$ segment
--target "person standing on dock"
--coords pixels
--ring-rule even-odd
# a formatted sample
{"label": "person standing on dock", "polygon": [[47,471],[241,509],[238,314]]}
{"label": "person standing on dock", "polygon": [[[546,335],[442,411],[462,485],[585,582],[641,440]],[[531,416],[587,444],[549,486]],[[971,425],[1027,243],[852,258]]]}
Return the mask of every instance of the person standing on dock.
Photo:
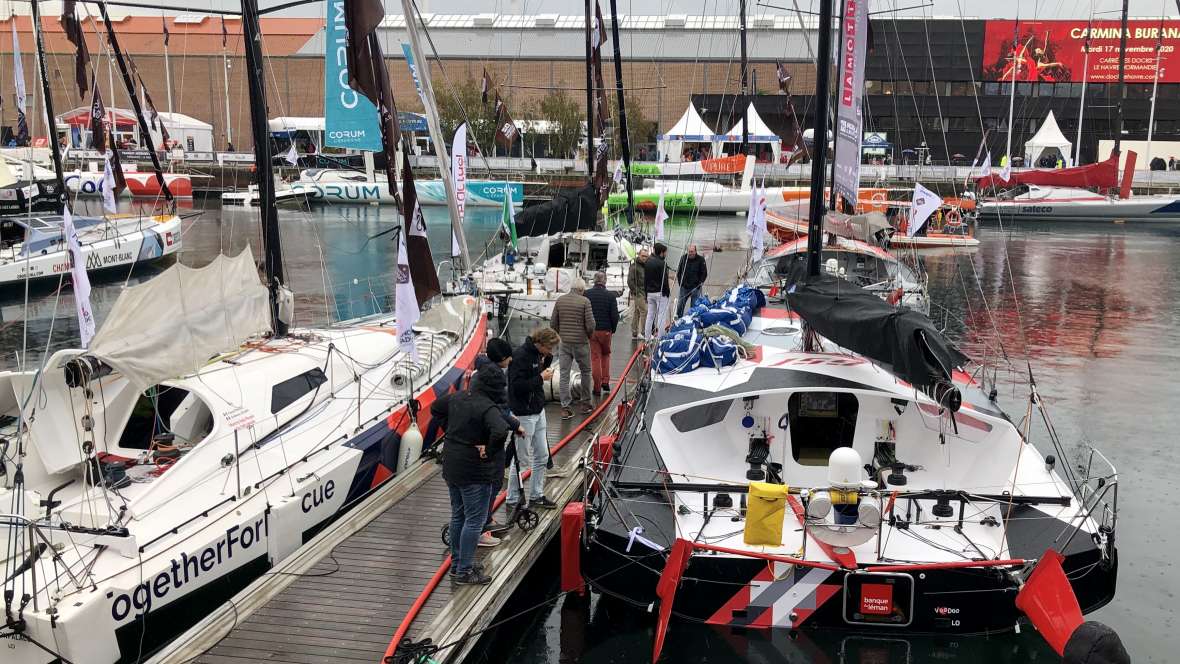
{"label": "person standing on dock", "polygon": [[663,334],[666,324],[670,293],[670,276],[667,270],[666,262],[667,247],[663,243],[657,242],[654,246],[654,255],[648,258],[644,267],[644,288],[647,299],[647,312],[642,338],[655,340]]}
{"label": "person standing on dock", "polygon": [[595,328],[590,339],[590,350],[593,373],[593,395],[598,396],[600,392],[604,395],[609,391],[611,351],[612,340],[618,324],[618,294],[606,288],[607,274],[603,271],[597,271],[594,276],[594,286],[586,292],[585,296],[589,300],[595,323]]}
{"label": "person standing on dock", "polygon": [[588,414],[593,410],[590,403],[591,393],[592,369],[590,358],[590,339],[596,329],[596,323],[590,302],[585,296],[585,282],[578,277],[569,292],[556,299],[550,323],[560,336],[559,359],[559,387],[563,421],[574,417],[572,392],[570,384],[572,366],[576,361],[580,374],[581,393],[579,410],[583,414]]}
{"label": "person standing on dock", "polygon": [[706,259],[698,253],[697,245],[690,243],[685,254],[681,257],[676,274],[679,288],[676,318],[682,317],[686,305],[690,307],[693,301],[699,296],[707,278],[708,271]]}
{"label": "person standing on dock", "polygon": [[[529,504],[552,509],[557,505],[544,495],[543,487],[545,471],[549,460],[544,384],[552,375],[552,356],[562,339],[553,328],[545,327],[534,330],[514,352],[508,370],[509,407],[526,434],[516,444],[516,453],[509,469],[511,475],[518,475],[517,459],[522,464],[531,457],[532,474],[530,478]],[[506,500],[509,512],[513,511],[520,502],[523,488],[514,481],[509,481]],[[528,456],[521,456],[522,447]]]}
{"label": "person standing on dock", "polygon": [[[494,366],[505,374],[505,390],[494,400],[500,409],[506,424],[515,435],[522,438],[526,435],[519,420],[512,415],[508,402],[507,391],[507,368],[511,362],[513,351],[511,344],[503,339],[497,337],[487,340],[484,354],[477,356],[475,363],[476,373],[472,380],[472,384],[477,383],[480,370],[487,366]],[[488,513],[484,531],[479,540],[478,546],[489,547],[498,545],[500,541],[496,536],[508,530],[509,526],[494,522],[493,518],[495,499],[503,486],[503,473],[499,473],[493,480],[493,488],[488,505]],[[502,453],[498,461],[501,468],[506,466]]]}
{"label": "person standing on dock", "polygon": [[641,248],[638,252],[637,256],[630,266],[627,277],[627,284],[629,296],[631,300],[630,309],[632,337],[634,341],[642,337],[640,331],[646,320],[647,312],[647,302],[644,284],[645,276],[645,264],[649,256],[649,249]]}
{"label": "person standing on dock", "polygon": [[445,422],[447,438],[443,454],[443,477],[448,486],[451,506],[450,532],[453,580],[458,585],[486,585],[492,580],[475,561],[475,551],[487,519],[489,503],[496,477],[502,477],[504,464],[504,443],[509,433],[509,428],[496,401],[502,396],[507,384],[503,371],[492,363],[478,371],[468,390],[451,395],[446,401]]}

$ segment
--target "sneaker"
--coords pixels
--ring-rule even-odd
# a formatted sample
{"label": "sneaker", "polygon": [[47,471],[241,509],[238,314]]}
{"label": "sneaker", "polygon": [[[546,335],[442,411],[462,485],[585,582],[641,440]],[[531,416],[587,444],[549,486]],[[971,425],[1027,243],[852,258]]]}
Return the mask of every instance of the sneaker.
{"label": "sneaker", "polygon": [[483,532],[481,535],[477,543],[477,547],[483,547],[488,548],[498,546],[501,542],[501,540],[493,535],[489,532]]}
{"label": "sneaker", "polygon": [[562,407],[561,416],[563,420],[568,420],[574,418],[574,411],[569,407]]}
{"label": "sneaker", "polygon": [[591,394],[594,398],[598,398],[601,394],[601,392],[600,388],[596,387],[592,390]]}
{"label": "sneaker", "polygon": [[492,521],[485,526],[485,532],[489,533],[493,536],[500,538],[501,535],[511,530],[512,526],[508,524],[503,524]]}
{"label": "sneaker", "polygon": [[477,568],[473,568],[471,571],[461,574],[457,574],[451,579],[455,585],[486,585],[491,583],[492,578]]}
{"label": "sneaker", "polygon": [[592,404],[588,402],[583,402],[579,407],[579,412],[582,414],[587,415],[593,412],[594,408]]}
{"label": "sneaker", "polygon": [[546,496],[540,496],[542,497],[531,499],[530,504],[540,508],[549,509],[553,509],[557,508],[557,504]]}
{"label": "sneaker", "polygon": [[[485,568],[483,563],[477,562],[473,565],[474,570],[480,573],[485,573]],[[449,575],[452,579],[457,576],[457,567],[455,564],[451,564],[449,571]]]}
{"label": "sneaker", "polygon": [[604,396],[609,395],[610,391],[610,387],[608,383],[604,383],[601,387],[601,391],[603,395]]}

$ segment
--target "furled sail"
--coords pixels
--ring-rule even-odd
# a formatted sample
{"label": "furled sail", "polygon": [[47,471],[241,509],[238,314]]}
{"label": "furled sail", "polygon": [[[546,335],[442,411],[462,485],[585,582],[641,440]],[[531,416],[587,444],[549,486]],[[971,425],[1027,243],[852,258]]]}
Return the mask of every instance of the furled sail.
{"label": "furled sail", "polygon": [[270,330],[268,291],[261,282],[251,249],[247,247],[234,258],[220,255],[207,266],[195,269],[178,263],[147,282],[126,288],[121,294],[91,344],[89,353],[112,367],[140,390],[162,381],[192,373],[220,353],[235,349],[247,338]]}
{"label": "furled sail", "polygon": [[572,192],[559,192],[551,201],[528,207],[516,214],[514,222],[519,237],[542,236],[556,233],[595,229],[598,211],[597,188],[592,184]]}
{"label": "furled sail", "polygon": [[969,359],[946,339],[926,316],[908,309],[888,304],[876,295],[851,286],[845,281],[832,278],[813,278],[812,282],[796,284],[788,293],[789,306],[803,318],[812,330],[842,347],[889,366],[895,375],[941,400],[948,391],[954,390],[951,381],[953,371],[966,363]]}

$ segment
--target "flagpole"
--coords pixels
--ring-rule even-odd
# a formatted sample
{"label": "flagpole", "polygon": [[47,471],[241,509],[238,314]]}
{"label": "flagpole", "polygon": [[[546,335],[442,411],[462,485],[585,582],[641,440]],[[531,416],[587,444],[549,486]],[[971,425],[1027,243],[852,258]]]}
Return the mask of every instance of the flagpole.
{"label": "flagpole", "polygon": [[594,95],[595,95],[592,70],[591,26],[593,19],[592,0],[585,0],[585,34],[586,68],[587,145],[587,177],[592,180],[594,176],[595,167],[594,150]]}
{"label": "flagpole", "polygon": [[171,77],[171,70],[170,65],[168,40],[165,38],[164,47],[164,59],[166,80],[167,100],[169,114],[173,114],[173,101]]}
{"label": "flagpole", "polygon": [[431,71],[430,62],[425,56],[418,33],[418,24],[412,0],[402,0],[406,29],[410,39],[410,46],[416,62],[422,87],[423,100],[431,139],[436,147],[436,159],[447,197],[447,204],[453,231],[462,251],[463,268],[469,270],[472,266],[463,228],[458,212],[454,179],[448,167],[450,159],[438,115],[437,106],[431,82]]}
{"label": "flagpole", "polygon": [[1161,20],[1155,49],[1156,53],[1152,92],[1147,135],[1146,156],[1146,160],[1148,164],[1148,184],[1151,185],[1153,177],[1153,171],[1150,167],[1153,156],[1152,151],[1153,129],[1156,106],[1163,37],[1163,17],[1161,12]]}

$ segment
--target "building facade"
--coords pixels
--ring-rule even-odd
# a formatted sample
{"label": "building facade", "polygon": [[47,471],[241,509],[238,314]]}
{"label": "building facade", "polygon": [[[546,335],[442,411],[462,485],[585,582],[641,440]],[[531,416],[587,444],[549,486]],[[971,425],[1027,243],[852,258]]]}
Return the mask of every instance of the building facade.
{"label": "building facade", "polygon": [[[1115,137],[1118,100],[1110,44],[1118,44],[1117,23],[1076,20],[1028,22],[937,18],[872,20],[872,42],[866,70],[865,131],[884,133],[896,159],[906,150],[927,148],[933,161],[942,162],[957,155],[972,161],[984,137],[996,164],[1006,151],[1011,104],[1012,152],[1016,155],[1052,109],[1066,138],[1076,140],[1083,88],[1086,102],[1081,137],[1081,161],[1097,160],[1098,141]],[[581,15],[425,15],[426,47],[435,50],[431,68],[437,97],[489,71],[516,120],[540,119],[539,101],[552,92],[564,90],[583,105],[585,97],[585,26]],[[734,16],[622,16],[619,31],[629,109],[656,123],[653,134],[677,121],[691,99],[713,130],[725,131],[737,120],[742,108],[738,21]],[[210,15],[168,17],[130,16],[115,22],[122,46],[132,57],[162,111],[171,97],[173,110],[213,124],[215,146],[222,150],[231,139],[239,151],[251,146],[240,26],[236,19],[225,20],[226,48],[222,47],[221,19]],[[792,124],[777,85],[776,62],[783,62],[790,74],[795,114],[805,128],[813,123],[815,17],[780,14],[751,16],[748,21],[749,97],[770,128],[787,137]],[[1122,100],[1124,140],[1146,140],[1154,72],[1160,72],[1154,121],[1154,141],[1180,140],[1180,59],[1169,68],[1171,55],[1180,43],[1180,21],[1133,20],[1128,42],[1126,95]],[[262,26],[268,71],[269,117],[323,115],[323,19],[264,18]],[[56,17],[45,17],[44,28],[56,112],[90,104],[72,85],[73,56]],[[381,33],[399,109],[422,111],[400,44],[407,40],[403,16],[388,16]],[[93,73],[107,103],[127,107],[117,74],[110,76],[99,40],[91,38]],[[15,17],[30,96],[40,97],[28,17]],[[0,38],[0,91],[11,100],[11,41]],[[613,43],[603,46],[605,87],[614,101]],[[29,112],[35,136],[45,134],[39,112]],[[0,124],[14,125],[13,105],[5,103]],[[165,26],[171,35],[166,71],[163,42]],[[0,21],[0,30],[11,31],[7,21]]]}

